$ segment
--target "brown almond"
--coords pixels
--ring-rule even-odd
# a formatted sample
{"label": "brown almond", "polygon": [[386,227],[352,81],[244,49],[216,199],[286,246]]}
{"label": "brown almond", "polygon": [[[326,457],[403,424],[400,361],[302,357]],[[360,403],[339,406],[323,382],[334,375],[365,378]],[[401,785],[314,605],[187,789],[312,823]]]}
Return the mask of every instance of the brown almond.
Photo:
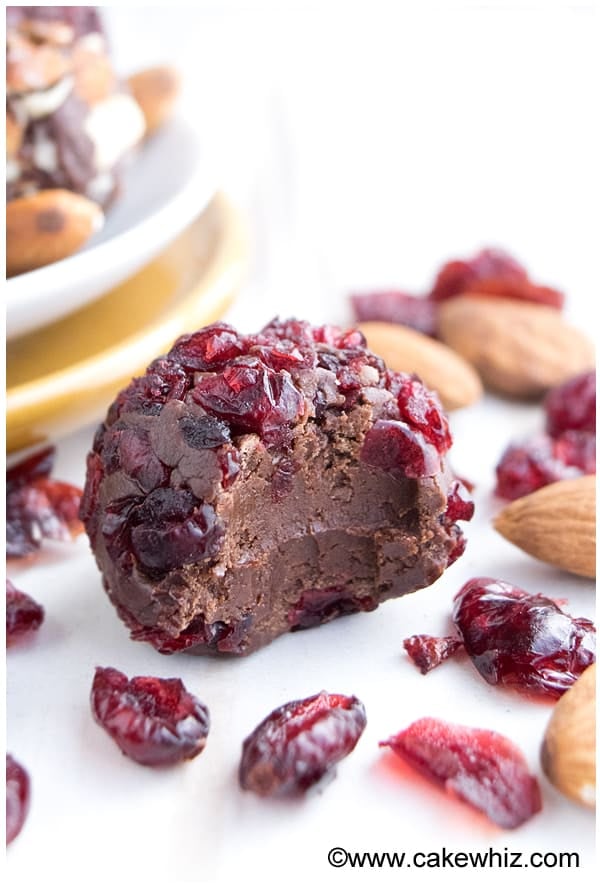
{"label": "brown almond", "polygon": [[21,148],[24,131],[22,126],[20,126],[13,114],[7,112],[6,117],[6,154],[9,159],[15,158]]}
{"label": "brown almond", "polygon": [[180,77],[176,70],[168,66],[159,66],[140,71],[128,79],[128,84],[132,94],[142,110],[146,123],[146,135],[150,135],[163,125],[171,115],[180,90]]}
{"label": "brown almond", "polygon": [[417,373],[426,385],[437,392],[445,409],[452,410],[467,406],[478,400],[482,394],[482,386],[477,374],[465,360],[445,345],[403,325],[375,321],[362,323],[357,326],[366,337],[369,349],[384,359],[390,369],[400,372]]}
{"label": "brown almond", "polygon": [[595,663],[587,668],[574,684],[561,698],[556,705],[546,730],[541,751],[541,761],[544,772],[552,784],[562,793],[571,799],[591,808],[595,808],[595,745],[595,702],[596,688],[595,673],[596,667]]}
{"label": "brown almond", "polygon": [[540,397],[549,389],[594,366],[594,348],[589,339],[581,332],[566,323],[560,313],[553,308],[496,297],[469,295],[446,300],[439,308],[439,333],[442,340],[461,355],[477,369],[486,387],[511,396],[527,398]]}
{"label": "brown almond", "polygon": [[494,522],[495,529],[508,540],[535,558],[575,574],[591,578],[595,578],[596,558],[596,533],[595,476],[584,476],[556,482],[514,501],[500,511]]}
{"label": "brown almond", "polygon": [[8,202],[6,207],[7,237],[6,256],[8,276],[19,274],[64,258],[78,250],[103,223],[103,214],[98,205],[82,196],[64,189],[51,189],[37,192],[31,195]]}

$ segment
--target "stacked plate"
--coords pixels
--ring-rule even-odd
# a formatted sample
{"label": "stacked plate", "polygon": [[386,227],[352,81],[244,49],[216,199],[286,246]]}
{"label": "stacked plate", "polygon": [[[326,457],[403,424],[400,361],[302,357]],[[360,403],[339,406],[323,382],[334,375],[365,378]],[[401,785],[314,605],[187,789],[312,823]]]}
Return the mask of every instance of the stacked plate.
{"label": "stacked plate", "polygon": [[194,128],[182,120],[175,120],[147,144],[128,173],[124,194],[109,216],[105,227],[82,251],[66,259],[9,280],[6,285],[7,367],[7,448],[10,452],[51,439],[99,417],[112,396],[181,333],[215,320],[226,308],[240,284],[246,250],[243,226],[236,210],[224,195],[216,191],[211,169]]}

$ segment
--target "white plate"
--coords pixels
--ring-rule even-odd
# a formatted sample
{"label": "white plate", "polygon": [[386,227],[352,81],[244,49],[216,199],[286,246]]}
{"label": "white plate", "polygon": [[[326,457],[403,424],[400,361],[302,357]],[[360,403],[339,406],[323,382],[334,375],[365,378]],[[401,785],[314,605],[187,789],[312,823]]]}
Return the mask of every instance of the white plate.
{"label": "white plate", "polygon": [[134,273],[180,233],[204,208],[215,191],[215,175],[195,127],[182,118],[176,118],[141,149],[125,173],[123,194],[109,212],[103,229],[78,253],[68,258],[10,279],[5,285],[8,338],[12,338],[47,324],[96,298]]}

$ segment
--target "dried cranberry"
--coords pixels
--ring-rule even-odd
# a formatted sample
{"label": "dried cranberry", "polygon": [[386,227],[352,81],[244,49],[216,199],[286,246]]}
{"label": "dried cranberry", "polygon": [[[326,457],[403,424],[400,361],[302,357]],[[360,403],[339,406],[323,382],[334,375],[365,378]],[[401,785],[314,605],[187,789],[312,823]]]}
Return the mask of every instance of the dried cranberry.
{"label": "dried cranberry", "polygon": [[193,334],[181,336],[174,345],[169,354],[170,359],[180,364],[189,370],[205,371],[220,368],[229,361],[246,352],[245,342],[229,324],[218,323],[207,327]]}
{"label": "dried cranberry", "polygon": [[231,441],[230,428],[223,422],[209,415],[202,416],[184,416],[178,422],[183,438],[187,445],[195,449],[206,449],[215,448]]}
{"label": "dried cranberry", "polygon": [[198,699],[188,692],[180,679],[168,679],[140,676],[128,680],[126,675],[115,669],[97,667],[95,673],[91,694],[91,707],[95,719],[108,733],[124,754],[141,764],[149,766],[172,764],[195,757],[204,749],[209,730],[209,714],[207,709]]}
{"label": "dried cranberry", "polygon": [[6,845],[10,844],[19,834],[23,826],[27,816],[30,800],[30,780],[26,770],[11,755],[6,754]]}
{"label": "dried cranberry", "polygon": [[435,302],[427,298],[411,295],[398,291],[381,291],[350,296],[357,321],[381,321],[402,324],[434,338],[437,334],[438,314],[438,308]]}
{"label": "dried cranberry", "polygon": [[561,610],[554,601],[542,595],[531,595],[510,583],[487,577],[478,577],[467,582],[455,596],[453,618],[466,650],[476,668],[488,683],[511,686],[523,691],[556,698],[562,695],[595,659],[595,626],[590,620],[583,618],[575,619]]}
{"label": "dried cranberry", "polygon": [[148,368],[145,375],[133,379],[129,386],[121,392],[108,411],[107,424],[112,425],[122,414],[130,412],[138,412],[151,415],[156,414],[167,401],[174,400],[181,400],[191,385],[191,379],[181,366],[168,357],[162,357],[155,360]]}
{"label": "dried cranberry", "polygon": [[141,505],[133,508],[128,517],[128,521],[131,528],[131,549],[144,568],[153,571],[164,572],[214,556],[219,549],[223,531],[213,507],[197,499],[190,491],[159,488],[147,496]]}
{"label": "dried cranberry", "polygon": [[581,470],[574,465],[568,464],[559,457],[566,454],[568,458],[574,458],[573,452],[567,453],[566,447],[546,435],[538,435],[533,438],[519,444],[511,444],[504,452],[496,468],[497,481],[495,491],[496,495],[511,500],[517,499],[551,483],[581,475]]}
{"label": "dried cranberry", "polygon": [[118,470],[122,470],[137,483],[143,492],[149,492],[169,482],[169,471],[153,452],[148,432],[144,429],[137,427],[128,427],[120,420],[109,428],[104,436],[102,456],[104,465],[108,474]]}
{"label": "dried cranberry", "polygon": [[383,747],[389,747],[409,764],[454,795],[486,814],[492,821],[503,828],[512,829],[524,823],[541,810],[541,795],[537,780],[530,774],[523,754],[511,741],[496,732],[451,724],[432,718],[422,718],[388,740],[378,743]]}
{"label": "dried cranberry", "polygon": [[331,773],[336,764],[353,750],[366,725],[366,716],[363,704],[357,698],[323,692],[316,695],[285,704],[268,715],[244,741],[239,772],[240,787],[262,796],[285,796],[302,794],[321,780],[326,773]]}
{"label": "dried cranberry", "polygon": [[411,659],[424,675],[455,654],[462,648],[463,644],[459,638],[451,636],[443,637],[436,637],[424,634],[418,634],[405,639],[403,643],[404,648]]}
{"label": "dried cranberry", "polygon": [[353,594],[345,586],[332,586],[322,589],[315,588],[304,590],[299,600],[288,613],[288,620],[292,631],[309,628],[326,623],[342,615],[375,610],[378,601],[371,597],[359,597]]}
{"label": "dried cranberry", "polygon": [[452,524],[458,521],[469,521],[473,517],[475,504],[468,498],[467,489],[462,481],[457,479],[451,483],[447,496],[447,506],[444,518],[446,525]]}
{"label": "dried cranberry", "polygon": [[44,620],[44,609],[28,595],[16,589],[7,578],[6,583],[6,642],[8,647],[25,636],[38,629]]}
{"label": "dried cranberry", "polygon": [[596,474],[596,433],[575,430],[567,430],[554,439],[553,451],[555,458],[567,465],[577,467],[585,474]]}
{"label": "dried cranberry", "polygon": [[409,375],[389,372],[389,389],[395,395],[401,419],[422,433],[426,440],[433,444],[441,455],[448,451],[452,443],[452,438],[450,432],[447,418],[436,395],[427,389],[418,377]]}
{"label": "dried cranberry", "polygon": [[435,446],[428,442],[420,431],[413,431],[406,423],[393,420],[377,420],[366,434],[360,456],[364,463],[380,469],[400,479],[404,477],[417,478],[436,475],[440,469],[440,459],[438,451]]}
{"label": "dried cranberry", "polygon": [[494,249],[484,249],[469,260],[464,261],[460,260],[446,263],[439,272],[429,295],[433,301],[442,301],[462,294],[471,293],[486,294],[529,301],[561,308],[564,302],[564,295],[557,290],[533,284],[529,279],[526,271],[518,262],[504,252]]}
{"label": "dried cranberry", "polygon": [[81,496],[80,488],[63,482],[50,480],[49,475],[53,467],[54,449],[47,449],[14,466],[7,471],[7,487],[6,491],[7,557],[22,557],[35,553],[40,547],[44,538],[62,541],[71,540],[83,530],[78,516]]}
{"label": "dried cranberry", "polygon": [[200,377],[192,393],[193,399],[211,413],[228,422],[235,433],[254,432],[261,433],[294,422],[304,409],[304,398],[292,382],[288,373],[284,371],[278,373],[268,368],[255,358],[247,358],[231,363],[219,374]]}
{"label": "dried cranberry", "polygon": [[566,431],[596,432],[596,378],[595,371],[591,370],[567,381],[551,390],[545,398],[544,407],[546,414],[546,431],[553,437],[557,437]]}

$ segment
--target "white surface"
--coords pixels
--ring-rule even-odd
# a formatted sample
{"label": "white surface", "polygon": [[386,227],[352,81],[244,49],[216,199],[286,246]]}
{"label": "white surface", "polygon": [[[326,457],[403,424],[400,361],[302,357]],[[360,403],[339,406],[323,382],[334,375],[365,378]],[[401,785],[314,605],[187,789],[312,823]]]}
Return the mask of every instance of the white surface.
{"label": "white surface", "polygon": [[[580,875],[566,870],[334,870],[327,863],[327,849],[390,851],[442,850],[577,851],[587,879],[593,864],[594,818],[557,795],[540,773],[539,745],[552,708],[487,685],[467,662],[454,661],[423,678],[402,654],[402,639],[415,632],[446,632],[451,598],[465,579],[486,574],[516,582],[530,591],[568,598],[572,614],[593,615],[593,585],[539,564],[505,542],[492,531],[494,465],[507,442],[541,427],[541,409],[489,398],[452,418],[454,469],[476,482],[477,516],[468,528],[468,551],[433,587],[369,613],[349,617],[318,629],[285,637],[244,661],[162,657],[146,646],[131,643],[108,603],[84,538],[71,549],[49,550],[41,563],[9,571],[14,581],[46,605],[47,621],[29,648],[10,652],[8,664],[8,744],[33,775],[33,802],[27,826],[8,854],[10,884],[33,884],[39,876],[62,883],[171,884],[423,884],[429,876],[453,883],[561,883]],[[188,23],[158,10],[144,10],[144,38],[126,39],[139,22],[139,12],[114,12],[115,43],[132,67],[173,54],[186,73],[190,103],[209,124],[222,160],[222,178],[248,212],[255,243],[255,259],[248,286],[229,319],[245,330],[255,329],[276,313],[302,315],[316,321],[349,321],[346,292],[382,284],[424,289],[441,260],[491,242],[515,252],[542,281],[566,288],[570,319],[591,329],[600,279],[591,209],[600,203],[595,166],[600,147],[592,111],[597,102],[598,65],[594,31],[587,10],[442,9],[393,15],[381,4],[335,7],[322,4],[311,12],[265,10],[265,4],[233,14],[208,3],[204,11],[188,12]],[[424,714],[502,731],[520,746],[541,782],[544,810],[516,832],[496,831],[439,792],[388,769],[376,743]],[[369,721],[364,737],[324,791],[298,804],[269,803],[240,792],[235,779],[242,739],[274,706],[323,689],[356,694],[365,702]],[[90,717],[88,695],[95,664],[112,665],[131,674],[178,675],[211,709],[212,727],[206,749],[196,761],[168,772],[149,772],[124,759]],[[92,428],[61,442],[56,474],[81,483]]]}
{"label": "white surface", "polygon": [[60,261],[10,279],[5,284],[7,337],[12,338],[42,326],[80,307],[127,278],[152,258],[200,213],[214,192],[216,182],[212,165],[197,128],[182,117],[176,117],[141,149],[125,172],[123,193],[108,213],[103,227],[80,252]]}

